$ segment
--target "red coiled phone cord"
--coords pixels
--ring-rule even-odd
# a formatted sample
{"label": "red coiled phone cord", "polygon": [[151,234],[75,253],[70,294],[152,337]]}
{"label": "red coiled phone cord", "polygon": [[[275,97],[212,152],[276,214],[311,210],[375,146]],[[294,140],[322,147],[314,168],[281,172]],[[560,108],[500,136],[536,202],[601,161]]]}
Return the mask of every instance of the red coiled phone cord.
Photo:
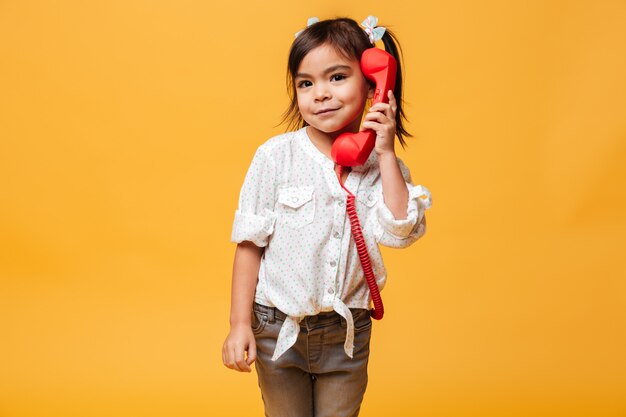
{"label": "red coiled phone cord", "polygon": [[380,293],[372,268],[358,217],[355,204],[355,196],[343,185],[342,178],[343,166],[336,165],[336,171],[340,185],[347,192],[347,212],[351,225],[352,236],[356,244],[357,250],[364,273],[370,292],[374,306],[371,315],[374,319],[381,320],[384,314],[384,309]]}

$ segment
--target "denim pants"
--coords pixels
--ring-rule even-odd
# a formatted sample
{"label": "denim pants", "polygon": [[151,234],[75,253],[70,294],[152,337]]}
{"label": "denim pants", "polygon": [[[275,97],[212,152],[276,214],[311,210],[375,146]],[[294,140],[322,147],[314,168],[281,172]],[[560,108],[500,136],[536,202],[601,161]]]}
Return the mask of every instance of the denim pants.
{"label": "denim pants", "polygon": [[252,315],[252,327],[257,347],[256,371],[264,405],[266,417],[351,417],[358,416],[368,380],[367,369],[372,323],[369,311],[365,309],[351,309],[354,319],[355,330],[353,359],[344,352],[344,343],[346,335],[346,320],[335,312],[326,312],[313,316],[306,316],[300,323],[300,330],[296,343],[275,361],[271,360],[279,332],[286,316],[278,309],[254,303]]}

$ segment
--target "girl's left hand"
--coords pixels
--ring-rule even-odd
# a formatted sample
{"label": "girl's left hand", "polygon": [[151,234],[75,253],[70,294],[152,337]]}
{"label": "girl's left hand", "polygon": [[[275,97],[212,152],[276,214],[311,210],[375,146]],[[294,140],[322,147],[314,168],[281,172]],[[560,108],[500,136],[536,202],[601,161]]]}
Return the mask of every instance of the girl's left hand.
{"label": "girl's left hand", "polygon": [[389,103],[377,103],[370,107],[361,126],[360,131],[371,129],[376,132],[375,152],[379,155],[386,153],[395,153],[394,145],[395,141],[396,124],[395,120],[397,108],[397,104],[392,90],[388,90]]}

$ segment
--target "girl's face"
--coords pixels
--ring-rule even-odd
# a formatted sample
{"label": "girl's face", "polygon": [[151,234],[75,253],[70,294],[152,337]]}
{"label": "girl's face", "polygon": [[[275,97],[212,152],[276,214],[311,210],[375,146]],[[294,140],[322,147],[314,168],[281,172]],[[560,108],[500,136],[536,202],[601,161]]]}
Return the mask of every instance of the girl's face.
{"label": "girl's face", "polygon": [[304,120],[313,128],[336,137],[340,133],[358,131],[367,97],[373,97],[373,90],[361,72],[359,62],[355,60],[348,60],[331,46],[325,44],[311,50],[304,58],[300,64],[297,75],[294,79],[299,110]]}

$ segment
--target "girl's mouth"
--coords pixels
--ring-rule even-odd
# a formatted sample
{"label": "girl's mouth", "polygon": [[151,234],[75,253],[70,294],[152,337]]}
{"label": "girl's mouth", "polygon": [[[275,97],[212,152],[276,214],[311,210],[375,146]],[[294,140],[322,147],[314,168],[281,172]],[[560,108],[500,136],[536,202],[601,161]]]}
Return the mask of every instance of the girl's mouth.
{"label": "girl's mouth", "polygon": [[318,115],[321,115],[331,113],[339,109],[325,109],[320,111],[314,114]]}

